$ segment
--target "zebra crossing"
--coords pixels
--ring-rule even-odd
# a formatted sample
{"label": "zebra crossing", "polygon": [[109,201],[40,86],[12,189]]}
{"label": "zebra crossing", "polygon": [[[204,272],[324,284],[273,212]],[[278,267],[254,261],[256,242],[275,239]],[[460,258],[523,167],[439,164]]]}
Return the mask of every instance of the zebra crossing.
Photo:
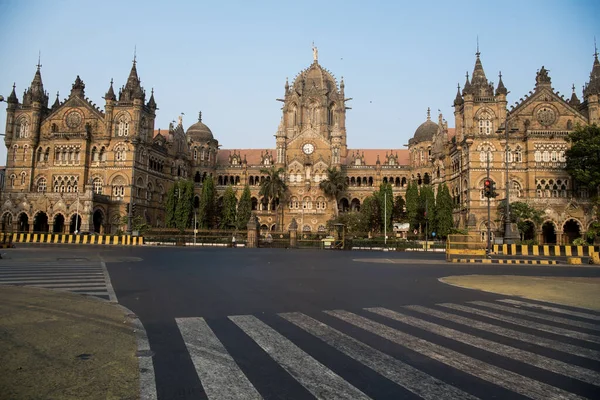
{"label": "zebra crossing", "polygon": [[67,258],[54,260],[32,261],[4,260],[0,268],[0,285],[14,285],[35,287],[65,291],[97,297],[114,302],[117,300],[104,262],[90,260],[86,258]]}
{"label": "zebra crossing", "polygon": [[[546,303],[508,299],[494,301],[475,301],[462,304],[444,303],[430,306],[412,305],[392,309],[379,307],[350,310],[337,309],[311,313],[288,312],[271,315],[233,315],[220,319],[196,317],[176,318],[175,321],[207,399],[253,399],[274,398],[269,386],[285,383],[275,381],[267,383],[256,378],[255,369],[274,368],[284,371],[307,392],[303,395],[288,392],[287,398],[349,399],[394,398],[453,399],[499,398],[566,399],[600,398],[600,313],[592,311]],[[271,367],[255,362],[257,350],[274,361]],[[233,345],[231,337],[239,337],[240,331],[249,345]],[[392,389],[384,394],[376,388],[383,382]],[[379,380],[368,381],[373,375]]]}

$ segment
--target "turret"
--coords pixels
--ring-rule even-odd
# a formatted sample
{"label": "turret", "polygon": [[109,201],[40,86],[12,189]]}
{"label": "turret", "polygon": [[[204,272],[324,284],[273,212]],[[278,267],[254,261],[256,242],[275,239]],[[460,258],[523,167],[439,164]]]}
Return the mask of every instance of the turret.
{"label": "turret", "polygon": [[594,61],[591,73],[590,74],[590,81],[585,85],[583,94],[587,109],[588,109],[589,120],[589,124],[600,123],[600,63],[598,57],[597,47],[595,45]]}
{"label": "turret", "polygon": [[69,98],[76,97],[83,99],[85,98],[85,85],[84,83],[80,78],[78,74],[73,85],[72,86],[71,92]]}

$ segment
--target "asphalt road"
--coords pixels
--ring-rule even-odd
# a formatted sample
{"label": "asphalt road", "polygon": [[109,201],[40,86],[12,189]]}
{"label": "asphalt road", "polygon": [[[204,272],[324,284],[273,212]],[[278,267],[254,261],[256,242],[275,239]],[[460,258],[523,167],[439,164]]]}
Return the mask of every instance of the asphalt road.
{"label": "asphalt road", "polygon": [[600,314],[564,306],[551,310],[525,306],[503,303],[504,296],[457,288],[438,282],[439,277],[466,274],[508,274],[540,276],[600,276],[599,268],[531,266],[457,265],[444,263],[443,254],[270,249],[136,248],[112,249],[105,261],[118,302],[136,313],[144,324],[152,347],[158,399],[207,399],[402,398],[600,398]]}

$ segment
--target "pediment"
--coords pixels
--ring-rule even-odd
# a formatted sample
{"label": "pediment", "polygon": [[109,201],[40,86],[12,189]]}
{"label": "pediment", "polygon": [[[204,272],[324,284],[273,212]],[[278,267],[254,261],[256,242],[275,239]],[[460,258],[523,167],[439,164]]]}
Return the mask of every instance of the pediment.
{"label": "pediment", "polygon": [[573,125],[578,122],[585,123],[585,118],[578,109],[573,107],[562,97],[549,88],[541,88],[524,99],[510,111],[510,116],[523,120],[530,120],[531,123],[539,122],[539,128],[550,126],[562,117],[569,117],[574,120]]}
{"label": "pediment", "polygon": [[309,126],[303,129],[301,133],[292,139],[288,141],[288,148],[293,147],[299,148],[307,141],[313,142],[316,146],[321,148],[330,146],[330,142],[314,128]]}

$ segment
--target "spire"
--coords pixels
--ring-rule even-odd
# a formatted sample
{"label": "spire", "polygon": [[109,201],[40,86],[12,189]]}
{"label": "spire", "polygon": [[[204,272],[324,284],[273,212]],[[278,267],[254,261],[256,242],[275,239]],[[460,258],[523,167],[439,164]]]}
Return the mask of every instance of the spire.
{"label": "spire", "polygon": [[340,88],[342,90],[344,90],[345,86],[344,79],[342,75],[341,79]]}
{"label": "spire", "polygon": [[590,95],[600,95],[600,62],[598,58],[598,50],[596,44],[596,40],[594,40],[594,45],[595,49],[594,56],[594,60],[592,70],[590,74],[590,81],[586,85],[584,89],[584,98],[586,98]]}
{"label": "spire", "polygon": [[151,96],[147,104],[148,107],[154,110],[156,110],[157,106],[154,97],[154,91],[152,87],[151,92]]}
{"label": "spire", "polygon": [[576,93],[575,89],[575,85],[573,83],[572,88],[572,94],[570,99],[568,103],[572,106],[578,106],[580,105],[580,101],[577,96]]}
{"label": "spire", "polygon": [[59,107],[60,106],[59,93],[57,90],[56,98],[54,104],[52,105],[52,109],[55,109]]}
{"label": "spire", "polygon": [[480,57],[479,44],[477,44],[476,60],[473,72],[471,81],[472,89],[474,93],[480,96],[489,97],[493,96],[493,86],[489,84],[484,71]]}
{"label": "spire", "polygon": [[462,94],[464,95],[468,95],[473,94],[473,92],[471,84],[469,78],[469,74],[467,71],[466,75],[466,79]]}
{"label": "spire", "polygon": [[42,103],[44,103],[44,96],[46,101],[45,102],[47,106],[47,100],[49,96],[45,95],[41,74],[41,66],[42,66],[40,61],[41,53],[39,54],[37,68],[33,79],[29,89],[30,99],[32,102],[35,101]]}
{"label": "spire", "polygon": [[458,84],[457,87],[457,93],[454,102],[454,106],[457,107],[463,104],[464,102],[464,101],[461,95],[460,88],[460,84]]}
{"label": "spire", "polygon": [[114,101],[116,100],[116,96],[113,87],[113,80],[111,77],[110,86],[108,90],[105,95],[104,99],[108,101],[110,100]]}
{"label": "spire", "polygon": [[285,88],[285,93],[288,93],[289,89],[289,86],[288,77],[286,77]]}
{"label": "spire", "polygon": [[138,76],[136,65],[137,64],[135,52],[131,70],[125,86],[123,87],[119,96],[119,102],[131,102],[135,99],[141,99],[142,101],[145,99],[145,95],[141,87],[141,82]]}
{"label": "spire", "polygon": [[85,97],[84,88],[85,90],[85,85],[78,75],[77,75],[76,79],[73,85],[71,90],[70,97],[76,97],[83,98]]}
{"label": "spire", "polygon": [[199,113],[198,122],[202,122],[202,113],[200,110]]}
{"label": "spire", "polygon": [[499,95],[504,95],[506,96],[508,92],[504,85],[502,79],[502,75],[500,70],[499,75],[499,82],[495,93],[497,97]]}
{"label": "spire", "polygon": [[428,106],[427,113],[427,121],[430,121],[431,119],[430,113],[430,109]]}
{"label": "spire", "polygon": [[17,84],[13,83],[13,87],[12,91],[7,100],[7,103],[12,104],[17,104],[18,102],[18,97],[17,99],[15,88],[16,90],[16,85]]}

